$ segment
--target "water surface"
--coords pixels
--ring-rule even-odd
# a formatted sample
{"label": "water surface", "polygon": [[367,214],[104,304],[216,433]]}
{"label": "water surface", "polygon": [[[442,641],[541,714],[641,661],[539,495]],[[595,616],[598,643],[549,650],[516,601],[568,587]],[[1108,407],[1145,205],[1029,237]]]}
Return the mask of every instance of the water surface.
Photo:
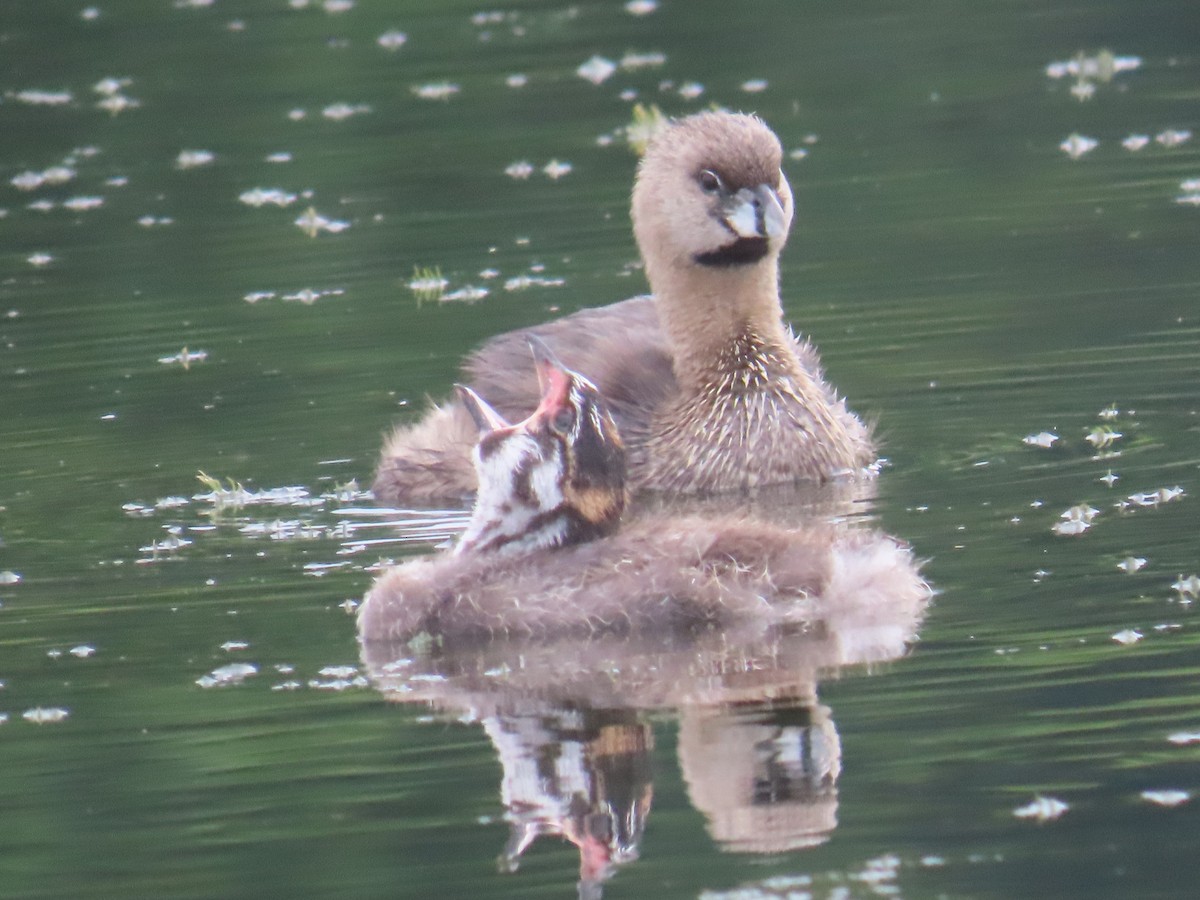
{"label": "water surface", "polygon": [[[688,764],[698,727],[671,697],[596,713],[583,731],[624,736],[630,797],[653,785],[638,854],[605,885],[605,896],[1183,896],[1195,880],[1196,800],[1167,808],[1142,791],[1195,791],[1200,702],[1192,596],[1172,586],[1200,570],[1196,490],[1200,360],[1197,178],[1197,14],[1191,2],[751,4],[667,1],[639,16],[618,2],[520,5],[114,1],[91,6],[16,0],[0,11],[0,556],[0,794],[0,896],[576,896],[580,853],[556,837],[537,842],[514,875],[496,872],[508,835],[495,737],[474,717],[389,702],[366,682],[345,601],[361,598],[377,560],[427,552],[462,522],[453,510],[422,515],[399,542],[353,490],[369,481],[380,434],[447,390],[462,354],[488,335],[644,291],[626,213],[635,160],[620,138],[637,101],[677,115],[715,104],[760,112],[782,137],[799,211],[782,267],[788,317],[820,346],[830,377],[880,430],[889,460],[873,511],[878,525],[912,543],[938,593],[908,656],[815,679],[774,724],[841,745],[834,828],[809,849],[728,852]],[[424,269],[489,294],[473,303],[418,297],[407,285]],[[206,500],[197,471],[257,491],[300,486],[239,507]],[[1127,70],[1050,77],[1048,65],[1107,52],[1139,61]],[[223,688],[196,683],[228,663],[254,664],[257,674]],[[1055,534],[1062,512],[1084,504],[1099,511],[1080,535]],[[1013,815],[1041,796],[1069,807],[1044,823]],[[619,65],[600,85],[575,72],[596,54]],[[253,189],[278,189],[285,206],[239,200]],[[1059,437],[1048,449],[1022,441],[1045,431]],[[332,226],[296,226],[310,208]]]}

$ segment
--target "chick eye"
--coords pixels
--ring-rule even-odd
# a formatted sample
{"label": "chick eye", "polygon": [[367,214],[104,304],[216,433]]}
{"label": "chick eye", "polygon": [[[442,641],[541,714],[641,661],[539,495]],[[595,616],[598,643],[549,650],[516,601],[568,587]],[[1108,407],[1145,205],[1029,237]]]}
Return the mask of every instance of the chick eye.
{"label": "chick eye", "polygon": [[569,432],[574,425],[576,420],[575,410],[569,407],[564,407],[556,412],[552,420],[552,426],[554,430],[560,433],[564,433]]}
{"label": "chick eye", "polygon": [[697,177],[698,183],[705,192],[714,193],[721,190],[723,185],[719,176],[714,171],[707,169],[703,169]]}

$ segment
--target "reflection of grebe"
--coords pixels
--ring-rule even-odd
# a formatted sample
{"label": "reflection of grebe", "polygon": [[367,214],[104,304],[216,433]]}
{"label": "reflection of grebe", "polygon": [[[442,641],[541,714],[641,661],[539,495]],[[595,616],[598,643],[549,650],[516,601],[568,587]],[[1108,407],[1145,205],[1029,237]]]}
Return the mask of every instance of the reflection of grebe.
{"label": "reflection of grebe", "polygon": [[838,803],[837,782],[841,769],[841,744],[828,708],[816,702],[815,692],[806,699],[801,697],[688,708],[681,711],[678,743],[679,761],[692,803],[705,815],[710,833],[723,849],[736,852],[777,853],[818,845],[826,841],[836,827]]}
{"label": "reflection of grebe", "polygon": [[528,712],[489,716],[482,723],[498,753],[504,771],[501,794],[511,835],[498,864],[503,871],[516,872],[522,855],[540,836],[562,836],[580,850],[580,896],[599,895],[599,886],[613,874],[615,867],[635,860],[652,800],[651,755],[653,744],[651,728],[629,710],[554,709],[549,707]]}
{"label": "reflection of grebe", "polygon": [[[567,364],[590,375],[608,401],[630,448],[630,481],[632,488],[674,492],[723,491],[805,480],[821,481],[863,467],[874,459],[868,431],[824,379],[814,347],[796,340],[782,320],[777,263],[794,215],[792,193],[782,170],[779,138],[756,116],[708,111],[673,122],[654,137],[640,166],[633,191],[632,212],[634,231],[653,295],[583,312],[530,330],[546,339]],[[376,496],[388,502],[465,494],[475,485],[468,453],[476,435],[460,403],[431,410],[418,424],[397,429],[385,442],[374,486]],[[513,416],[532,406],[537,393],[524,365],[525,331],[496,337],[466,362],[466,373],[472,386],[500,411]]]}
{"label": "reflection of grebe", "polygon": [[587,380],[563,367],[535,338],[535,357],[545,391],[537,410],[525,421],[510,426],[472,391],[461,393],[484,432],[474,453],[481,486],[468,528],[453,553],[400,565],[377,578],[359,612],[359,631],[363,641],[390,641],[426,633],[447,638],[507,634],[623,633],[651,627],[687,632],[744,622],[803,626],[842,607],[858,609],[866,620],[880,604],[920,602],[928,593],[906,548],[880,533],[826,526],[790,529],[740,518],[645,518],[613,533],[625,500],[623,448],[598,392]]}
{"label": "reflection of grebe", "polygon": [[753,853],[776,853],[811,846],[827,838],[837,819],[840,747],[831,712],[817,700],[818,677],[899,658],[916,635],[928,599],[897,596],[873,609],[826,607],[827,615],[799,633],[787,630],[750,634],[754,628],[732,628],[685,635],[648,629],[625,635],[518,637],[480,642],[365,642],[360,649],[364,669],[387,701],[432,710],[441,721],[482,725],[494,745],[503,769],[501,792],[510,839],[499,863],[510,872],[538,836],[566,837],[578,848],[579,898],[598,899],[605,878],[636,857],[651,807],[651,755],[658,768],[668,759],[652,752],[650,718],[664,726],[678,716],[677,754],[688,796],[721,849]]}

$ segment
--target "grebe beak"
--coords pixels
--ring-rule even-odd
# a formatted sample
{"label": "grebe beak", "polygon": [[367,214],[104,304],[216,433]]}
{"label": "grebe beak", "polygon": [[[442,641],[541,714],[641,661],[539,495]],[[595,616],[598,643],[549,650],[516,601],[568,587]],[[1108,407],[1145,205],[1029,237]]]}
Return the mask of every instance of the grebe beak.
{"label": "grebe beak", "polygon": [[560,362],[544,341],[533,335],[528,335],[528,342],[534,358],[537,375],[542,397],[538,407],[530,418],[552,416],[559,410],[569,405],[573,380],[577,377]]}
{"label": "grebe beak", "polygon": [[475,423],[481,435],[512,427],[507,421],[474,391],[469,387],[455,383],[454,388],[460,400]]}

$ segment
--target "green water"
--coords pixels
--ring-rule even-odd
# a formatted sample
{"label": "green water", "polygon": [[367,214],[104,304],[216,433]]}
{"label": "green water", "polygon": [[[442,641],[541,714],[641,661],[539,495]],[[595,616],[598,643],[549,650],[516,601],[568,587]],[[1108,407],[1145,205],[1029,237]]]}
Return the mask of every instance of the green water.
{"label": "green water", "polygon": [[[605,885],[604,896],[1175,897],[1194,890],[1198,800],[1170,809],[1141,799],[1142,790],[1199,790],[1200,751],[1167,735],[1200,731],[1200,667],[1194,609],[1171,584],[1199,570],[1200,214],[1182,183],[1200,177],[1200,136],[1171,146],[1168,131],[1200,130],[1199,12],[1192,2],[799,3],[668,0],[641,17],[616,2],[483,7],[457,2],[358,2],[350,8],[270,0],[55,2],[7,0],[0,9],[0,542],[0,608],[0,897],[576,896],[579,853],[553,836],[537,843],[516,874],[495,871],[507,837],[498,754],[477,713],[391,703],[366,685],[345,600],[362,597],[377,559],[429,551],[433,540],[398,543],[347,485],[368,483],[381,433],[448,388],[462,354],[488,335],[643,291],[626,211],[635,158],[612,136],[641,100],[681,114],[713,103],[760,112],[783,138],[798,212],[782,271],[788,317],[819,344],[831,378],[887,441],[876,519],[913,545],[938,593],[906,658],[838,673],[779,714],[835,724],[842,751],[834,827],[818,847],[768,854],[723,852],[681,763],[691,734],[670,694],[598,712],[585,728],[644,739],[654,789],[638,850]],[[1078,99],[1046,66],[1105,49],[1142,60]],[[212,512],[198,470],[257,490],[302,485],[311,497]],[[407,286],[417,268],[437,268],[450,286],[489,289],[476,304],[418,299]],[[574,71],[594,54],[619,62],[629,52],[665,57],[592,85]],[[1084,535],[1055,536],[1059,513],[1083,503],[1101,511]],[[404,535],[448,536],[462,517],[450,512],[408,519]],[[242,684],[204,689],[196,680],[231,661],[258,667]],[[1012,815],[1040,794],[1070,805],[1060,819],[1039,823]],[[350,227],[312,237],[294,223],[308,208]],[[1180,486],[1184,496],[1152,506],[1113,507],[1129,495]],[[298,195],[286,208],[238,201],[255,186]],[[1075,161],[1058,146],[1074,132],[1100,144]],[[445,100],[421,99],[413,88],[444,82],[460,88]],[[12,183],[57,167],[71,174],[27,190]],[[1104,425],[1123,436],[1099,452],[1084,437]],[[505,280],[532,275],[565,283],[506,291]],[[67,709],[66,720],[34,724],[25,712]],[[1049,450],[1021,442],[1045,429],[1061,437]],[[211,162],[180,166],[183,150],[211,152]],[[504,174],[522,159],[535,169],[525,181]],[[541,171],[552,159],[573,167],[556,180]],[[397,30],[408,40],[388,50],[377,39]],[[161,364],[185,349],[204,359]],[[190,545],[143,550],[176,536]]]}

